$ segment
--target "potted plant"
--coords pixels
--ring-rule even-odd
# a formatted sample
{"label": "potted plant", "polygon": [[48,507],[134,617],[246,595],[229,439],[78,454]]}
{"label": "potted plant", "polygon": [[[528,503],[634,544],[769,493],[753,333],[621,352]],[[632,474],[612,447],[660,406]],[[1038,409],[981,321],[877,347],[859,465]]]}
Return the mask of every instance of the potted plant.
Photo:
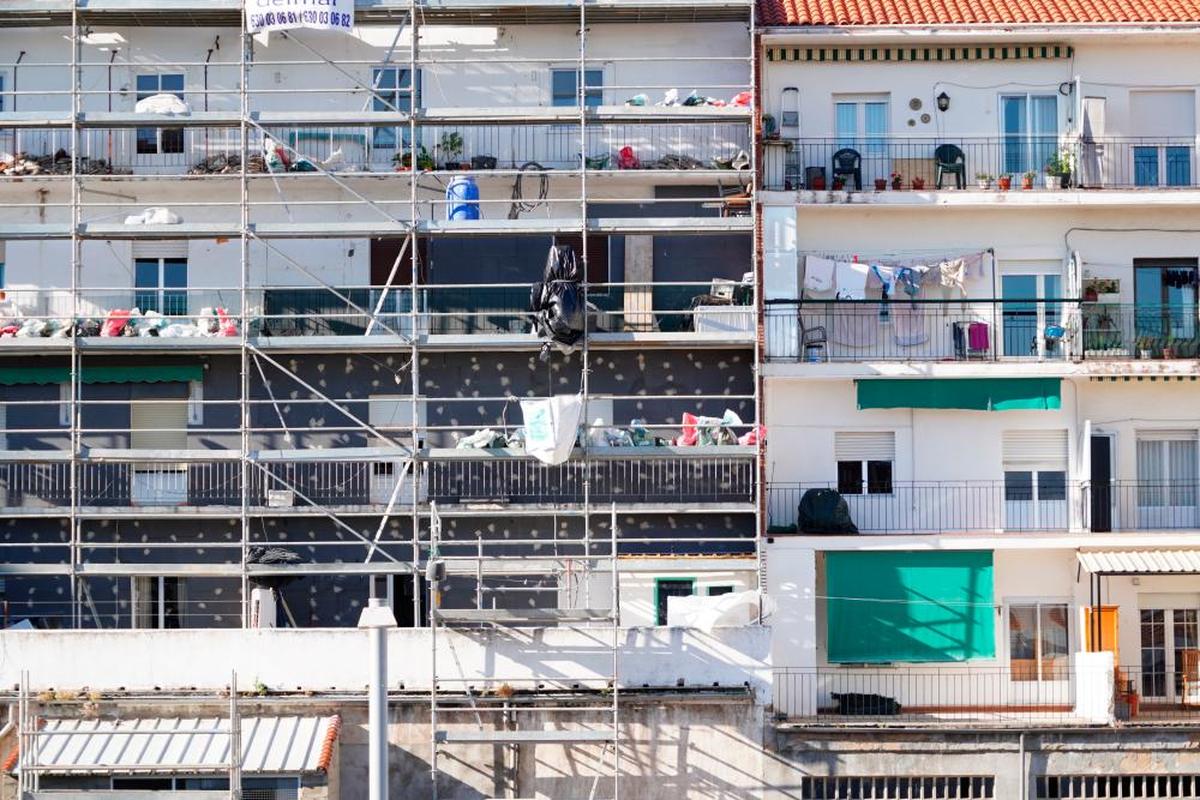
{"label": "potted plant", "polygon": [[898,191],[903,189],[903,178],[901,173],[897,172],[892,172],[890,175],[892,189]]}
{"label": "potted plant", "polygon": [[[416,166],[419,171],[431,171],[437,168],[434,159],[423,145],[417,145]],[[392,160],[396,167],[396,172],[407,171],[412,167],[412,157],[411,150],[394,154]]]}
{"label": "potted plant", "polygon": [[980,172],[975,174],[975,178],[979,189],[983,190],[987,190],[991,188],[993,177],[991,174],[984,172]]}
{"label": "potted plant", "polygon": [[1172,344],[1168,343],[1163,346],[1161,350],[1161,357],[1166,360],[1171,360],[1176,358],[1175,350]]}
{"label": "potted plant", "polygon": [[1023,174],[1021,186],[1022,190],[1032,190],[1036,173],[1033,171],[1028,171]]}
{"label": "potted plant", "polygon": [[911,186],[914,191],[922,191],[925,187],[925,181],[923,177],[915,176],[911,180]]}
{"label": "potted plant", "polygon": [[1136,342],[1139,360],[1149,360],[1153,358],[1154,350],[1153,351],[1154,339],[1151,337],[1139,337]]}
{"label": "potted plant", "polygon": [[1045,184],[1047,189],[1068,188],[1073,165],[1071,151],[1062,148],[1048,159],[1045,166]]}
{"label": "potted plant", "polygon": [[439,142],[439,150],[444,160],[444,168],[447,170],[459,170],[461,165],[457,157],[462,153],[463,147],[463,140],[460,134],[455,131],[450,131],[442,135]]}
{"label": "potted plant", "polygon": [[1011,188],[1011,184],[1012,178],[1011,174],[1001,174],[997,179],[998,187],[1000,191],[1009,191]]}
{"label": "potted plant", "polygon": [[772,114],[764,113],[762,116],[762,124],[763,138],[766,140],[778,140],[780,137],[776,119]]}
{"label": "potted plant", "polygon": [[887,187],[887,180],[883,178],[874,178],[874,187],[875,191],[880,192],[885,191]]}
{"label": "potted plant", "polygon": [[845,179],[839,176],[835,176],[833,180],[832,187],[833,191],[842,191],[845,186]]}

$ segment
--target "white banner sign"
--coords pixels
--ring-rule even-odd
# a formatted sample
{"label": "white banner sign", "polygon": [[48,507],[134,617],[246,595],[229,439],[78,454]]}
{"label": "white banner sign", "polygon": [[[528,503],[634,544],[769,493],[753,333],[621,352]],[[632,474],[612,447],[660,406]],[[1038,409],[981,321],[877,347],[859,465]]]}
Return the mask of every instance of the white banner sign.
{"label": "white banner sign", "polygon": [[353,29],[354,0],[245,0],[247,31],[251,33],[302,28],[310,28],[348,32]]}

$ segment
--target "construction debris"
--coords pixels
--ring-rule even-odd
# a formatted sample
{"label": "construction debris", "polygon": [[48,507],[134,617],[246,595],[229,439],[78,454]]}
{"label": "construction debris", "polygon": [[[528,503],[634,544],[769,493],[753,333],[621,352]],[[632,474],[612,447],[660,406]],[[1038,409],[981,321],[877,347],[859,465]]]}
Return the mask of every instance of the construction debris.
{"label": "construction debris", "polygon": [[[15,176],[29,176],[42,174],[51,175],[66,175],[72,173],[72,158],[63,148],[52,155],[35,156],[24,153],[13,154],[0,152],[0,174]],[[130,170],[116,170],[108,160],[83,157],[77,160],[77,173],[85,175],[98,175],[129,174]]]}
{"label": "construction debris", "polygon": [[[241,173],[241,159],[239,155],[218,154],[204,159],[189,170],[189,175],[226,174]],[[250,155],[247,161],[247,172],[253,174],[261,174],[267,172],[265,160],[261,154]]]}

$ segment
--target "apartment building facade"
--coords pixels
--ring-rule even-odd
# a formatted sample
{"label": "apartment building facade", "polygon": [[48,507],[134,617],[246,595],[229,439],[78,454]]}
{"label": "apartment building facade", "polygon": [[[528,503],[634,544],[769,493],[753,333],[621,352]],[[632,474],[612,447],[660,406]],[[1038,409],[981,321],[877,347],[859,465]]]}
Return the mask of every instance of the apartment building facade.
{"label": "apartment building facade", "polygon": [[[743,2],[573,4],[357,1],[352,29],[248,33],[243,0],[36,2],[0,6],[3,294],[0,372],[4,638],[17,713],[4,735],[5,791],[298,796],[365,797],[367,637],[358,626],[371,596],[383,599],[399,627],[388,636],[392,786],[415,796],[635,796],[664,787],[660,747],[676,750],[678,794],[757,791],[763,715],[770,698],[766,628],[742,605],[736,629],[669,629],[671,597],[717,598],[758,589],[761,451],[755,198],[753,4]],[[131,764],[128,749],[154,729],[153,756]],[[534,441],[566,433],[554,452],[536,459]]]}
{"label": "apartment building facade", "polygon": [[993,7],[780,4],[763,11],[764,193],[765,400],[768,426],[768,587],[781,603],[772,628],[780,749],[809,763],[803,797],[1193,797],[1196,767],[1170,727],[1193,720],[1196,667],[1197,379],[1196,87],[1189,77],[1197,51],[1196,8],[1099,8],[1070,3]]}

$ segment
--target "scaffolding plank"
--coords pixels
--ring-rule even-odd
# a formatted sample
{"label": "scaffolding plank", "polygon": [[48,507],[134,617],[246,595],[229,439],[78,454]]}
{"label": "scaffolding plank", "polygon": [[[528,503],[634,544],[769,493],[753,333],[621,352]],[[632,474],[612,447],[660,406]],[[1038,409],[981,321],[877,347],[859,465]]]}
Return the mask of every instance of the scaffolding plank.
{"label": "scaffolding plank", "polygon": [[435,730],[435,741],[440,744],[538,744],[606,743],[616,740],[615,732],[609,730],[484,730],[466,731],[452,730]]}
{"label": "scaffolding plank", "polygon": [[545,624],[599,621],[613,621],[613,615],[611,609],[574,609],[529,608],[525,609],[437,609],[432,613],[445,624],[475,624],[479,623],[503,625],[522,624]]}
{"label": "scaffolding plank", "polygon": [[243,573],[240,563],[208,564],[153,563],[114,563],[110,564],[84,563],[77,566],[77,572],[84,575],[113,576],[153,575],[158,576],[197,576],[216,577],[239,576]]}
{"label": "scaffolding plank", "polygon": [[241,117],[239,110],[226,111],[195,111],[185,114],[140,113],[132,112],[81,112],[78,117],[80,127],[89,128],[130,128],[154,126],[173,127],[234,127],[240,125]]}

